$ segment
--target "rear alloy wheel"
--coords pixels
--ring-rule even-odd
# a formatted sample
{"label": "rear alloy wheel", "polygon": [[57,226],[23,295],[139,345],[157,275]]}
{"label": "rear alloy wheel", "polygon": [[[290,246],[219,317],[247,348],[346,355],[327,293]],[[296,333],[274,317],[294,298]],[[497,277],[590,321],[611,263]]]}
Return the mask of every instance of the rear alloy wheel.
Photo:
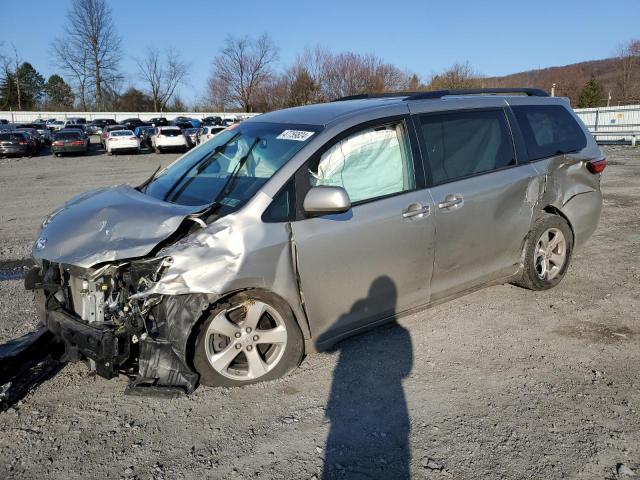
{"label": "rear alloy wheel", "polygon": [[261,292],[251,292],[251,294],[238,294],[225,303],[213,309],[201,325],[196,338],[194,356],[194,366],[200,374],[200,383],[211,386],[239,386],[280,377],[297,367],[302,358],[304,347],[302,335],[290,309],[286,303],[274,295]]}
{"label": "rear alloy wheel", "polygon": [[536,222],[529,235],[525,246],[523,271],[521,279],[516,282],[520,286],[534,290],[544,290],[556,286],[563,278],[569,266],[573,247],[573,233],[565,219],[557,215],[545,214]]}

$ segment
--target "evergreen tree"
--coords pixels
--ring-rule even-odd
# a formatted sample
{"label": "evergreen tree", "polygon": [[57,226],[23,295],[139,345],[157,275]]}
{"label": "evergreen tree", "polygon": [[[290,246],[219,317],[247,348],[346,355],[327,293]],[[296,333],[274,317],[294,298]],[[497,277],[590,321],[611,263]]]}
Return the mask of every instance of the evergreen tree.
{"label": "evergreen tree", "polygon": [[604,91],[602,85],[593,75],[582,89],[579,94],[577,105],[577,108],[582,108],[597,107],[603,105]]}
{"label": "evergreen tree", "polygon": [[[4,109],[11,109],[32,110],[36,109],[43,95],[44,89],[44,77],[36,71],[30,63],[24,61],[15,72],[7,68],[3,73],[3,77],[0,81],[0,106]],[[18,92],[20,97],[18,100]]]}
{"label": "evergreen tree", "polygon": [[44,86],[44,90],[46,97],[45,105],[48,110],[69,110],[73,108],[75,97],[71,87],[66,83],[62,77],[56,74],[52,74],[49,78]]}

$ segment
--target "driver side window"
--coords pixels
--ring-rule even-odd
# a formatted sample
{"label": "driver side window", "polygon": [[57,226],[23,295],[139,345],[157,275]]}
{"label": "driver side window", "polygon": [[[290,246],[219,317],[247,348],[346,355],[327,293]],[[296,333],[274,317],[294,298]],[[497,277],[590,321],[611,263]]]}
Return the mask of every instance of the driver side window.
{"label": "driver side window", "polygon": [[326,150],[309,170],[310,186],[340,186],[346,190],[352,203],[362,202],[414,189],[415,181],[412,159],[406,132],[403,121],[365,128],[341,140]]}

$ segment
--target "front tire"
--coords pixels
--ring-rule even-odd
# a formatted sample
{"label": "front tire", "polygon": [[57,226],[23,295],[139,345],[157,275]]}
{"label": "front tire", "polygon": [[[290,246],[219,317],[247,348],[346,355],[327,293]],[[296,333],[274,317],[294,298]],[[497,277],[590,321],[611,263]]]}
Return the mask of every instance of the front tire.
{"label": "front tire", "polygon": [[521,278],[515,282],[519,286],[533,290],[545,290],[555,287],[565,275],[569,267],[573,249],[573,232],[565,219],[557,215],[549,214],[543,214],[535,223],[529,234],[525,243],[523,272]]}
{"label": "front tire", "polygon": [[289,306],[279,297],[271,293],[259,291],[249,291],[240,293],[217,305],[209,312],[205,320],[201,322],[194,333],[196,337],[193,358],[193,365],[200,375],[200,383],[204,385],[234,387],[275,379],[285,375],[297,367],[303,358],[304,350],[304,341],[299,327]]}

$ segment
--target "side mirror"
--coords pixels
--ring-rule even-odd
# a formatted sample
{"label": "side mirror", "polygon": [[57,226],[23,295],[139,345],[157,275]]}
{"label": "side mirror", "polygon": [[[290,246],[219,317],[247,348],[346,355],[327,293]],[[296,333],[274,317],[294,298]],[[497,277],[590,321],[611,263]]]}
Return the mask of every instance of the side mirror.
{"label": "side mirror", "polygon": [[303,208],[306,213],[319,214],[342,213],[348,211],[351,207],[351,203],[348,194],[344,188],[336,186],[317,186],[311,188],[308,192],[303,203]]}

